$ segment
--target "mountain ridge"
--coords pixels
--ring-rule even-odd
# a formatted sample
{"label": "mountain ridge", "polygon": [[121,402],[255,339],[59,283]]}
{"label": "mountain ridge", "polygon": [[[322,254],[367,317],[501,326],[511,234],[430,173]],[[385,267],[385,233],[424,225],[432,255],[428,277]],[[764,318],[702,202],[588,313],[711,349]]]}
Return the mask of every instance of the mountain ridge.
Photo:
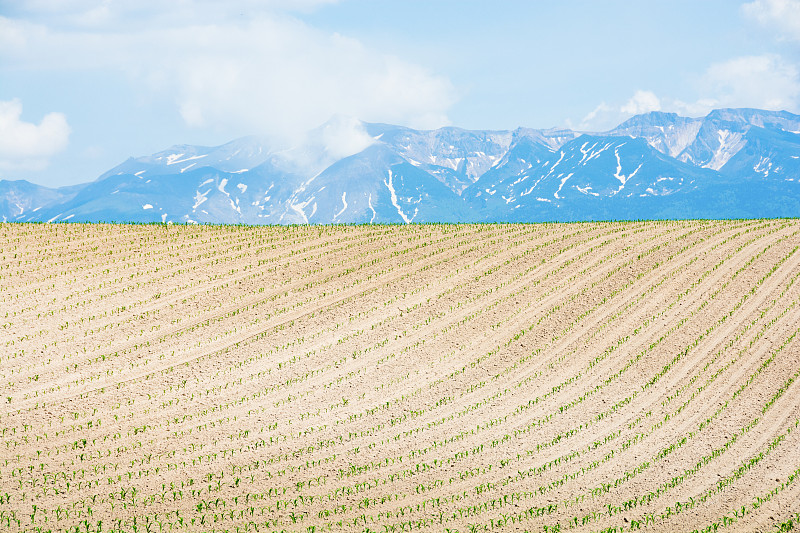
{"label": "mountain ridge", "polygon": [[278,150],[259,137],[247,136],[219,146],[176,145],[151,155],[129,158],[91,182],[52,190],[26,181],[0,180],[0,215],[3,221],[142,222],[282,224],[309,223],[522,222],[657,218],[748,218],[800,216],[800,116],[784,111],[745,109],[717,109],[698,119],[660,111],[637,115],[606,132],[593,133],[561,129],[468,130],[455,127],[425,130],[337,117],[309,133],[306,142],[289,150]]}

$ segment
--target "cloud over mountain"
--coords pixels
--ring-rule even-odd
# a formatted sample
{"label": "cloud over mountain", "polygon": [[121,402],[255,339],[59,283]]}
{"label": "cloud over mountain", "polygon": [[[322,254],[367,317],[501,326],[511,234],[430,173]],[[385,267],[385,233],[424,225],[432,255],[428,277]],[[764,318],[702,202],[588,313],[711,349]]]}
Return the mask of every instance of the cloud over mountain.
{"label": "cloud over mountain", "polygon": [[18,98],[10,101],[0,101],[0,169],[8,170],[27,169],[40,169],[46,166],[49,158],[67,147],[70,132],[70,128],[64,114],[57,112],[48,113],[36,124],[22,120],[22,103]]}
{"label": "cloud over mountain", "polygon": [[114,2],[79,0],[58,3],[41,0],[15,9],[28,18],[0,18],[5,46],[0,49],[0,59],[27,68],[98,70],[123,74],[142,97],[173,101],[175,110],[189,126],[285,136],[299,135],[337,112],[374,121],[400,122],[418,127],[436,127],[448,124],[447,111],[456,98],[451,81],[407,60],[375,50],[350,37],[312,27],[292,15],[292,11],[309,10],[330,2],[323,0],[279,0],[268,2],[241,0],[223,3],[195,0],[168,3],[142,2]]}

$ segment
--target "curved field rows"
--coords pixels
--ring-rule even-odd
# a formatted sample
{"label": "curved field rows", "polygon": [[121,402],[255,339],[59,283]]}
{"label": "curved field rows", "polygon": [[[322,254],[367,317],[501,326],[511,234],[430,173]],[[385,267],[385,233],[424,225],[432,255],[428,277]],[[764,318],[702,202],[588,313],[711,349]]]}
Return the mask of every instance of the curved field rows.
{"label": "curved field rows", "polygon": [[800,520],[800,221],[792,220],[742,220],[516,225],[447,225],[300,227],[0,224],[0,531],[147,532],[178,531],[256,532],[391,531],[764,531],[793,529]]}

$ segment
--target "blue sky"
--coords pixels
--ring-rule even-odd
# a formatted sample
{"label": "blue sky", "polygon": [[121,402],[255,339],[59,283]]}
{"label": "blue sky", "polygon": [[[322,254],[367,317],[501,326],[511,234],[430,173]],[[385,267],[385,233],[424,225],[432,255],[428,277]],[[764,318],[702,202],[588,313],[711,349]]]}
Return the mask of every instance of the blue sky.
{"label": "blue sky", "polygon": [[247,134],[265,135],[277,146],[299,142],[305,132],[338,114],[429,129],[449,124],[472,129],[494,129],[566,127],[594,131],[606,130],[636,113],[659,109],[697,117],[716,107],[757,107],[800,112],[800,0],[626,0],[565,0],[548,2],[529,0],[233,0],[0,0],[0,178],[23,179],[50,186],[87,182],[128,157],[148,154],[178,143],[216,145]]}

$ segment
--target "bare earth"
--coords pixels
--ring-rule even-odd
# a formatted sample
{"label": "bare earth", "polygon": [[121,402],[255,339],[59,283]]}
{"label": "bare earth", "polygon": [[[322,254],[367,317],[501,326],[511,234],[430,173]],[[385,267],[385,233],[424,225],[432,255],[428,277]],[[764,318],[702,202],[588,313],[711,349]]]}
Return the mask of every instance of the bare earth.
{"label": "bare earth", "polygon": [[253,532],[394,531],[768,531],[798,527],[800,504],[800,220],[741,220],[519,225],[449,225],[297,227],[0,224],[0,531],[156,532],[183,531]]}

